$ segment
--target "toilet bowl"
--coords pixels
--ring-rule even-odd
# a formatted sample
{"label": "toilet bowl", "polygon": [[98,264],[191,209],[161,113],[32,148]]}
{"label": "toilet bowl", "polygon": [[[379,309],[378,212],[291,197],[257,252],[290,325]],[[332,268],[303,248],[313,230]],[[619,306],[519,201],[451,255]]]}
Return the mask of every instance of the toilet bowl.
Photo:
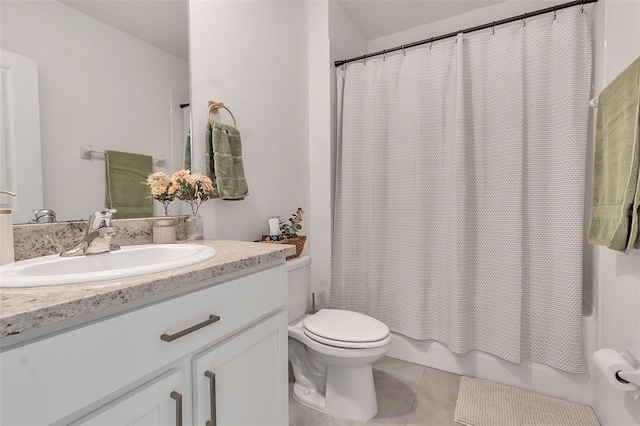
{"label": "toilet bowl", "polygon": [[289,325],[288,329],[289,339],[288,353],[295,379],[293,390],[294,398],[303,404],[328,414],[351,421],[367,421],[377,414],[378,409],[372,370],[372,364],[384,356],[389,349],[391,338],[388,327],[379,321],[364,314],[342,310],[323,309],[312,315],[304,314],[308,298],[310,257],[302,257],[288,262],[289,270]]}

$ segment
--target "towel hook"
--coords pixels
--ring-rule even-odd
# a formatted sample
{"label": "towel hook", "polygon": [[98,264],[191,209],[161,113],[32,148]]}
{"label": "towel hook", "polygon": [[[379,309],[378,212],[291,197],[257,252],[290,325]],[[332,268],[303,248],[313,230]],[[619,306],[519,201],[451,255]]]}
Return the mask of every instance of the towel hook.
{"label": "towel hook", "polygon": [[229,108],[224,105],[223,103],[219,102],[215,102],[209,101],[208,104],[208,114],[207,116],[209,120],[211,112],[218,113],[219,109],[225,109],[230,115],[233,121],[234,127],[237,127],[237,125],[235,117]]}

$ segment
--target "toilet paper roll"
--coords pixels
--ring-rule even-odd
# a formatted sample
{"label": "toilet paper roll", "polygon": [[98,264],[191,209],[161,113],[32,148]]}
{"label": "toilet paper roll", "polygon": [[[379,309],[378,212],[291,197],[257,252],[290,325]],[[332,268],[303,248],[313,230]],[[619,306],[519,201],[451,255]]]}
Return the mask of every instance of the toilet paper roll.
{"label": "toilet paper roll", "polygon": [[630,383],[624,383],[619,381],[616,377],[616,373],[623,370],[630,371],[636,370],[615,350],[611,349],[600,349],[594,353],[593,357],[596,367],[603,373],[610,384],[616,389],[624,391],[634,391],[638,390],[638,387]]}

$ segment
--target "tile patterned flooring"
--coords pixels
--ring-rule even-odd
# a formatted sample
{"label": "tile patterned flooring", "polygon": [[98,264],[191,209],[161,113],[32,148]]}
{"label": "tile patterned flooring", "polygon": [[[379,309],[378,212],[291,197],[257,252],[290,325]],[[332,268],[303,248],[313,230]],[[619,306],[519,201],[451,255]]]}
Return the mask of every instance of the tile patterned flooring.
{"label": "tile patterned flooring", "polygon": [[355,425],[457,426],[461,426],[454,422],[454,413],[461,376],[388,357],[385,357],[373,366],[373,370],[379,409],[378,416],[367,422],[349,422],[327,415],[298,403],[292,396],[292,384],[290,384],[289,403],[289,426],[332,426]]}

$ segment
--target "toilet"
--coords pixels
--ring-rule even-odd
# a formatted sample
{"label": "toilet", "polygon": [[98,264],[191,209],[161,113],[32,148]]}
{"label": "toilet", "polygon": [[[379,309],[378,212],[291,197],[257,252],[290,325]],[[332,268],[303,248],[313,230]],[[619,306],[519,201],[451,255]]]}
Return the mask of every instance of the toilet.
{"label": "toilet", "polygon": [[308,255],[288,261],[288,322],[288,352],[295,379],[293,395],[296,400],[303,404],[333,416],[352,421],[367,421],[374,417],[378,411],[372,368],[372,364],[383,357],[390,347],[391,337],[388,327],[380,321],[360,313],[342,310],[323,309],[312,315],[306,313],[310,287],[310,269],[311,259]]}

